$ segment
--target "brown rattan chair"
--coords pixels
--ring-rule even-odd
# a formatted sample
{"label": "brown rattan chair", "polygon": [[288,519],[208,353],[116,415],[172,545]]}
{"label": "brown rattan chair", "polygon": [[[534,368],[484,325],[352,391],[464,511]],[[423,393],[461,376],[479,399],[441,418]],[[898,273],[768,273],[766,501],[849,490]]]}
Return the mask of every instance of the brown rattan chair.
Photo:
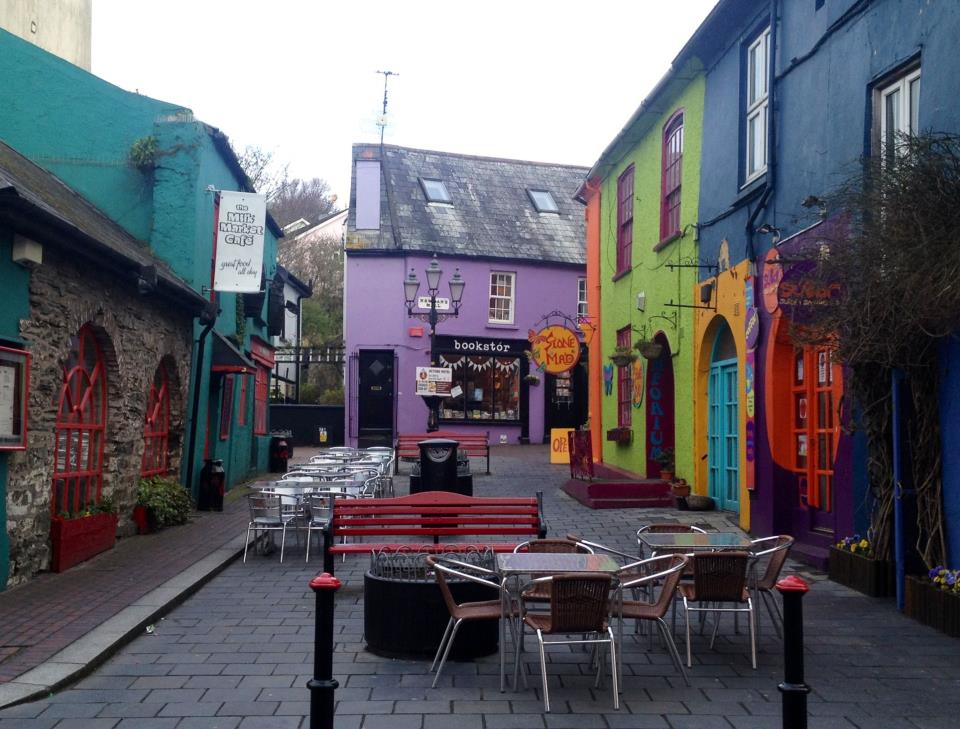
{"label": "brown rattan chair", "polygon": [[[683,570],[689,561],[684,555],[665,555],[636,562],[625,566],[619,575],[620,580],[614,609],[619,618],[620,661],[617,668],[622,679],[623,624],[626,619],[656,624],[674,663],[688,686],[689,682],[673,638],[673,632],[662,619],[673,603]],[[647,596],[647,600],[629,599],[624,596],[624,590],[630,590],[635,596],[639,590]],[[654,600],[653,596],[658,587],[660,591]]]}
{"label": "brown rattan chair", "polygon": [[[710,645],[712,649],[716,638],[721,612],[745,612],[749,614],[751,641],[751,653],[752,667],[756,669],[756,647],[755,614],[747,583],[752,554],[742,551],[719,551],[692,554],[693,578],[692,583],[679,583],[678,590],[683,600],[686,622],[687,667],[692,667],[690,624],[690,612],[715,613],[715,623]],[[704,604],[704,607],[692,607],[694,603]],[[734,606],[722,607],[728,603]]]}
{"label": "brown rattan chair", "polygon": [[[753,578],[751,586],[754,604],[758,609],[761,601],[769,614],[778,638],[782,636],[782,617],[774,589],[793,543],[795,539],[787,534],[752,540],[751,553],[756,561],[753,566]],[[758,619],[756,628],[760,629],[760,620]]]}
{"label": "brown rattan chair", "polygon": [[[611,602],[610,592],[613,581],[610,574],[578,573],[564,574],[537,579],[530,583],[550,584],[549,612],[523,612],[519,630],[529,627],[536,632],[538,640],[545,712],[550,712],[546,665],[545,644],[609,645],[614,699],[614,708],[619,709],[616,642],[609,621]],[[565,635],[579,634],[581,638],[546,641],[544,635]],[[515,653],[515,677],[520,673],[520,647]],[[596,685],[599,685],[602,666],[598,656]]]}
{"label": "brown rattan chair", "polygon": [[[515,646],[516,639],[513,615],[504,616],[504,605],[512,602],[509,595],[504,596],[502,586],[491,579],[472,574],[466,570],[480,572],[489,577],[493,577],[497,574],[475,565],[450,560],[445,563],[443,559],[433,556],[426,556],[426,562],[432,569],[450,615],[450,617],[430,670],[437,670],[431,687],[435,688],[461,624],[466,621],[493,620],[506,619]],[[467,580],[489,587],[501,594],[500,598],[483,601],[458,603],[453,596],[447,581],[447,576],[462,580]],[[504,648],[501,644],[501,690],[503,690],[503,662],[502,657]],[[452,565],[461,568],[456,570]]]}

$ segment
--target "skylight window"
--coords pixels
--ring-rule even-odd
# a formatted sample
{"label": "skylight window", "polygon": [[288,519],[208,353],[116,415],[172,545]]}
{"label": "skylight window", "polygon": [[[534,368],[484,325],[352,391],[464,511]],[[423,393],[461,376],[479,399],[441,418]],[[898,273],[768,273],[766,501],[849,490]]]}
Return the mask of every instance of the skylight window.
{"label": "skylight window", "polygon": [[426,198],[428,202],[435,203],[445,203],[450,204],[452,200],[442,180],[425,178],[420,178],[420,182]]}
{"label": "skylight window", "polygon": [[530,189],[528,192],[536,210],[541,213],[558,213],[559,209],[552,195],[549,191],[541,190],[534,190]]}

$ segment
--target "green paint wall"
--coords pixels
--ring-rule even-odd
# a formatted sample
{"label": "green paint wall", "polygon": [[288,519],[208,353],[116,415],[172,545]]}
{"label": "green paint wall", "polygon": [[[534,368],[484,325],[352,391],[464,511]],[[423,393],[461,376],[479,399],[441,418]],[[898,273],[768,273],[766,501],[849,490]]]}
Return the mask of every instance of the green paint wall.
{"label": "green paint wall", "polygon": [[[0,228],[0,289],[3,293],[4,302],[0,309],[0,345],[22,346],[19,329],[19,321],[28,317],[29,311],[29,271],[11,261],[13,236],[11,231]],[[0,524],[6,525],[7,479],[9,452],[0,452]],[[6,586],[9,575],[9,538],[5,526],[0,531],[0,591]]]}
{"label": "green paint wall", "polygon": [[[668,302],[692,304],[697,268],[667,268],[667,263],[695,263],[698,251],[693,224],[697,221],[704,87],[702,75],[655,103],[656,110],[664,109],[653,120],[645,119],[650,129],[603,181],[601,193],[601,343],[604,365],[615,346],[617,330],[631,325],[634,344],[646,333],[647,340],[662,331],[671,345],[675,381],[675,418],[676,474],[693,481],[693,310],[668,306]],[[664,126],[681,107],[684,111],[684,139],[681,198],[681,236],[655,252],[660,240],[661,157]],[[630,164],[634,164],[634,201],[632,271],[615,282],[617,213],[617,178]],[[632,442],[622,446],[604,439],[603,461],[643,475],[646,471],[646,396],[641,408],[632,408]],[[617,377],[615,369],[612,395],[603,394],[603,433],[617,426]],[[646,293],[646,311],[639,312],[636,305],[638,292]]]}

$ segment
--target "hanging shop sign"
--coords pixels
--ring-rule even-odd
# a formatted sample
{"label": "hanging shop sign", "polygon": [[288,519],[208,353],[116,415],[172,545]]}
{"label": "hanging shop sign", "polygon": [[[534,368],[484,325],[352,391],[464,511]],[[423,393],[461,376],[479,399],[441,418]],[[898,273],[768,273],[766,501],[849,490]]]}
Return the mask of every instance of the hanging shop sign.
{"label": "hanging shop sign", "polygon": [[0,347],[0,450],[24,450],[27,445],[27,405],[29,398],[29,385],[30,353],[24,350]]}
{"label": "hanging shop sign", "polygon": [[554,375],[568,372],[576,365],[580,358],[580,345],[576,332],[561,325],[550,325],[537,332],[529,329],[528,338],[531,344],[531,358],[538,369]]}
{"label": "hanging shop sign", "polygon": [[263,265],[264,236],[266,224],[266,207],[265,196],[254,193],[223,191],[219,193],[219,201],[217,219],[214,282],[214,291],[254,293],[260,291]]}
{"label": "hanging shop sign", "polygon": [[452,383],[452,369],[444,367],[416,367],[416,394],[428,396],[450,396]]}
{"label": "hanging shop sign", "polygon": [[779,305],[778,294],[778,288],[783,276],[783,268],[779,262],[780,252],[775,248],[771,248],[767,253],[764,262],[761,281],[763,302],[765,310],[770,314],[775,313]]}
{"label": "hanging shop sign", "polygon": [[816,275],[817,261],[797,261],[785,269],[777,287],[778,305],[783,314],[799,325],[810,323],[815,319],[815,312],[821,308],[839,303],[842,292],[841,284],[820,281]]}
{"label": "hanging shop sign", "polygon": [[744,369],[745,393],[745,468],[744,479],[747,490],[753,491],[756,487],[756,473],[755,462],[756,450],[755,391],[756,348],[759,331],[759,319],[756,307],[754,290],[755,282],[753,276],[748,276],[745,281],[744,295],[746,312],[745,323],[745,335],[746,349]]}

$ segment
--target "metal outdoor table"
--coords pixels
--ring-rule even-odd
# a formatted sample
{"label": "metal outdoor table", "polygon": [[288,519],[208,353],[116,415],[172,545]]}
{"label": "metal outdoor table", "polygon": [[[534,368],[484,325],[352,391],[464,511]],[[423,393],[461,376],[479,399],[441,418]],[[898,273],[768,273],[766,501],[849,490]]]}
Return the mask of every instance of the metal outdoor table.
{"label": "metal outdoor table", "polygon": [[[620,571],[621,565],[609,555],[602,554],[521,552],[497,554],[497,568],[502,578],[504,587],[509,588],[511,579],[519,594],[518,578],[523,575],[540,576],[570,573],[604,573],[615,575]],[[501,591],[500,660],[501,692],[505,691],[505,656],[504,649],[506,638],[506,620],[510,619],[511,607],[507,602],[506,596]],[[519,650],[516,645],[513,650]]]}
{"label": "metal outdoor table", "polygon": [[686,551],[690,552],[726,549],[749,549],[752,545],[752,539],[740,532],[674,533],[652,533],[642,532],[636,536],[641,541],[654,553],[667,551],[671,552]]}

